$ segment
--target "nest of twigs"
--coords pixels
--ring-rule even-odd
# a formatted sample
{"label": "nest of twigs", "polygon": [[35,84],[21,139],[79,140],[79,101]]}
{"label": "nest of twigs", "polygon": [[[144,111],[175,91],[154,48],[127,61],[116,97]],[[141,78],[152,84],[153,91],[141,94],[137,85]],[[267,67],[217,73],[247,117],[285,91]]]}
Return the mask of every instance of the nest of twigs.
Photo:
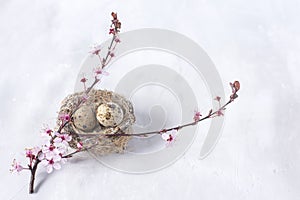
{"label": "nest of twigs", "polygon": [[62,102],[57,121],[57,125],[60,126],[61,124],[60,114],[68,114],[72,117],[69,123],[61,130],[72,135],[72,141],[69,143],[71,148],[76,148],[76,144],[80,142],[89,150],[97,155],[103,155],[111,153],[122,153],[126,147],[130,137],[117,137],[119,136],[112,137],[111,135],[121,132],[127,134],[131,134],[131,127],[135,120],[132,103],[122,96],[114,92],[105,90],[92,90],[89,92],[88,99],[84,91],[68,95]]}

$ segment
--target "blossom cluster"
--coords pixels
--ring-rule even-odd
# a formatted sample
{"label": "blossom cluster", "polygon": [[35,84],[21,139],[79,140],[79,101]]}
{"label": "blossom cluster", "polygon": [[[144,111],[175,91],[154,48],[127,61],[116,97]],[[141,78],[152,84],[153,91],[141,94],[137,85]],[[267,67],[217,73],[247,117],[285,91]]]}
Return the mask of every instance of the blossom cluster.
{"label": "blossom cluster", "polygon": [[[66,163],[67,154],[69,146],[69,143],[72,139],[71,135],[64,133],[54,132],[53,130],[46,128],[43,133],[43,137],[46,138],[44,144],[30,148],[25,148],[25,156],[29,159],[28,168],[22,165],[14,159],[13,162],[12,167],[10,171],[15,172],[13,171],[19,172],[25,169],[32,170],[34,162],[40,162],[45,167],[47,172],[50,173],[55,169],[60,169],[62,164]],[[81,151],[83,145],[78,143],[77,147],[78,147],[77,151]],[[64,120],[66,119],[61,119]]]}
{"label": "blossom cluster", "polygon": [[[177,131],[182,128],[189,126],[195,125],[201,121],[210,118],[224,116],[224,112],[226,108],[227,105],[231,103],[238,97],[237,93],[240,89],[240,85],[239,81],[233,81],[235,82],[229,84],[232,90],[232,93],[228,102],[222,106],[221,105],[221,97],[217,96],[214,98],[218,103],[219,108],[215,111],[213,112],[212,108],[205,117],[202,117],[202,114],[197,110],[194,111],[193,122],[186,124],[167,129],[163,129],[158,132],[157,133],[161,135],[162,139],[166,141],[168,146],[169,145],[175,141]],[[154,132],[150,132],[151,135]],[[146,134],[148,133],[144,133],[144,135]]]}
{"label": "blossom cluster", "polygon": [[[122,42],[121,41],[118,33],[120,32],[121,24],[117,16],[117,13],[113,12],[112,11],[111,16],[114,18],[110,21],[112,22],[109,30],[109,34],[112,34],[113,36],[109,47],[106,56],[102,57],[101,55],[102,49],[103,48],[101,45],[97,44],[94,45],[89,53],[93,56],[97,56],[99,58],[100,64],[95,68],[94,69],[94,76],[96,81],[99,82],[103,76],[108,76],[109,74],[108,72],[104,70],[104,67],[110,62],[113,57],[115,57],[115,49],[118,43]],[[87,91],[86,83],[88,79],[87,78],[83,76],[81,80],[83,84],[85,92],[86,91]]]}
{"label": "blossom cluster", "polygon": [[171,146],[169,145],[175,142],[175,140],[177,132],[174,128],[173,130],[166,132],[162,133],[161,136],[164,141],[165,141],[167,146]]}

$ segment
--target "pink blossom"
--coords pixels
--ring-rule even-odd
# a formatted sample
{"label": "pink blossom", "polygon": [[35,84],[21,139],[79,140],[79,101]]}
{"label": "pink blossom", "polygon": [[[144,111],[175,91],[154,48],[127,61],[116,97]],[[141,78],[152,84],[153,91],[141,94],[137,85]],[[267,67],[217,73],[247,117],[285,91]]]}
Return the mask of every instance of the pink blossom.
{"label": "pink blossom", "polygon": [[113,57],[115,56],[114,52],[109,52],[109,54],[112,58]]}
{"label": "pink blossom", "polygon": [[41,148],[39,147],[33,147],[35,148],[24,149],[26,150],[25,154],[27,155],[25,156],[31,159],[36,159],[37,154],[40,152]]}
{"label": "pink blossom", "polygon": [[217,116],[224,116],[224,112],[223,114],[222,110],[219,110],[216,112]]}
{"label": "pink blossom", "polygon": [[42,140],[41,141],[43,145],[50,145],[50,141],[51,141],[53,137],[51,134],[51,136],[46,134],[42,134]]}
{"label": "pink blossom", "polygon": [[85,91],[86,89],[86,83],[88,79],[84,77],[79,81],[83,83],[84,89]]}
{"label": "pink blossom", "polygon": [[101,46],[99,45],[95,45],[91,51],[89,53],[93,54],[94,55],[99,55],[99,54],[101,50]]}
{"label": "pink blossom", "polygon": [[200,112],[199,111],[195,111],[194,117],[193,118],[195,122],[199,121],[201,116],[202,116]]}
{"label": "pink blossom", "polygon": [[80,82],[85,83],[88,79],[84,77],[80,80]]}
{"label": "pink blossom", "polygon": [[99,75],[103,75],[108,76],[109,74],[109,73],[105,71],[101,68],[99,67],[100,68],[96,68],[94,71],[94,73],[97,75],[95,76]]}
{"label": "pink blossom", "polygon": [[213,99],[215,100],[219,102],[220,102],[221,97],[217,96]]}
{"label": "pink blossom", "polygon": [[68,114],[60,114],[59,117],[62,121],[70,121],[70,115]]}
{"label": "pink blossom", "polygon": [[41,134],[44,138],[44,136],[51,137],[52,137],[53,130],[49,128],[47,127],[49,126],[47,126],[43,128],[41,132]]}
{"label": "pink blossom", "polygon": [[18,172],[22,171],[24,169],[20,164],[20,163],[15,160],[17,159],[14,159],[12,165],[11,164],[12,168],[11,167],[10,172],[16,172],[14,171]]}
{"label": "pink blossom", "polygon": [[61,148],[57,148],[53,145],[45,145],[44,147],[43,145],[42,152],[44,156],[39,157],[42,159],[46,158],[46,159],[50,160],[54,157],[61,154],[62,153],[64,153],[64,150]]}
{"label": "pink blossom", "polygon": [[51,129],[47,128],[46,127],[45,132],[47,135],[51,135],[53,131]]}
{"label": "pink blossom", "polygon": [[38,156],[39,161],[40,160],[44,160],[46,156],[45,155],[44,153],[40,153]]}
{"label": "pink blossom", "polygon": [[174,142],[176,137],[176,132],[177,132],[176,130],[172,130],[169,134],[168,132],[162,134],[161,136],[163,140],[164,140],[168,143],[166,144],[170,144]]}
{"label": "pink blossom", "polygon": [[59,162],[61,161],[61,156],[57,155],[55,156],[54,157],[50,159],[44,160],[41,161],[41,164],[46,167],[47,173],[51,173],[53,170],[53,168],[57,170],[61,168],[61,166]]}
{"label": "pink blossom", "polygon": [[68,141],[69,142],[73,139],[71,138],[73,137],[68,134],[59,134],[59,133],[55,136],[57,136],[54,140],[55,143],[61,143],[67,146],[69,145]]}
{"label": "pink blossom", "polygon": [[31,159],[35,159],[35,155],[33,154],[31,149],[26,149],[26,153],[25,151],[26,157],[27,157]]}
{"label": "pink blossom", "polygon": [[110,29],[109,30],[109,34],[113,34],[114,35],[115,34],[115,30],[112,28]]}
{"label": "pink blossom", "polygon": [[78,150],[82,150],[83,146],[82,142],[78,142],[77,145]]}

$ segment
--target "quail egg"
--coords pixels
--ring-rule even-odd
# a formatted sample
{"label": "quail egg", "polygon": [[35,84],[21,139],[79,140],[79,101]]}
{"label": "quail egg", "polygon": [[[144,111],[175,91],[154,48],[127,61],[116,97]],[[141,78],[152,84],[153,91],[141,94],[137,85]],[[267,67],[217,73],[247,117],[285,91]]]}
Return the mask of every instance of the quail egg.
{"label": "quail egg", "polygon": [[110,102],[108,103],[104,103],[98,106],[96,116],[97,119],[100,124],[105,127],[114,127],[120,124],[123,120],[124,116],[122,108],[117,104],[115,103]]}
{"label": "quail egg", "polygon": [[93,130],[97,123],[97,121],[95,117],[95,114],[91,107],[87,106],[82,106],[74,113],[73,118],[74,125],[79,129],[83,131],[89,131]]}

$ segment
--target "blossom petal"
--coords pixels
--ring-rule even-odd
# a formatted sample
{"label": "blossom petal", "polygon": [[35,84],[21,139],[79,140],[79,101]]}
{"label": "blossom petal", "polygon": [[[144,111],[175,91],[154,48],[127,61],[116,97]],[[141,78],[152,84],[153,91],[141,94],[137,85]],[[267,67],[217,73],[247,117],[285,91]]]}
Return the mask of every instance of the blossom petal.
{"label": "blossom petal", "polygon": [[68,161],[67,160],[66,158],[61,158],[61,161],[59,161],[63,164],[64,164]]}
{"label": "blossom petal", "polygon": [[45,153],[45,157],[47,160],[51,160],[53,157],[53,152],[50,151]]}
{"label": "blossom petal", "polygon": [[47,173],[51,173],[53,170],[53,166],[51,165],[47,165],[46,169],[47,171]]}
{"label": "blossom petal", "polygon": [[52,156],[54,157],[52,158],[54,162],[59,162],[61,160],[61,156],[59,155],[54,155],[56,156]]}
{"label": "blossom petal", "polygon": [[38,157],[39,160],[43,160],[45,158],[45,154],[44,153],[40,153]]}
{"label": "blossom petal", "polygon": [[67,134],[66,135],[66,141],[70,142],[72,140],[72,136]]}
{"label": "blossom petal", "polygon": [[103,70],[102,71],[102,75],[108,76],[109,74],[109,73]]}
{"label": "blossom petal", "polygon": [[54,139],[54,143],[61,143],[62,141],[63,140],[59,137],[57,137]]}
{"label": "blossom petal", "polygon": [[78,142],[77,145],[77,147],[80,151],[83,147],[83,146],[82,142]]}
{"label": "blossom petal", "polygon": [[61,169],[61,165],[58,163],[54,163],[53,166],[53,168],[57,170]]}
{"label": "blossom petal", "polygon": [[41,163],[44,167],[48,165],[49,162],[46,160],[42,160]]}
{"label": "blossom petal", "polygon": [[32,149],[32,153],[36,156],[39,152],[41,149],[41,148],[37,146]]}
{"label": "blossom petal", "polygon": [[169,140],[169,134],[167,133],[163,133],[161,136],[163,140],[167,141],[168,138]]}

